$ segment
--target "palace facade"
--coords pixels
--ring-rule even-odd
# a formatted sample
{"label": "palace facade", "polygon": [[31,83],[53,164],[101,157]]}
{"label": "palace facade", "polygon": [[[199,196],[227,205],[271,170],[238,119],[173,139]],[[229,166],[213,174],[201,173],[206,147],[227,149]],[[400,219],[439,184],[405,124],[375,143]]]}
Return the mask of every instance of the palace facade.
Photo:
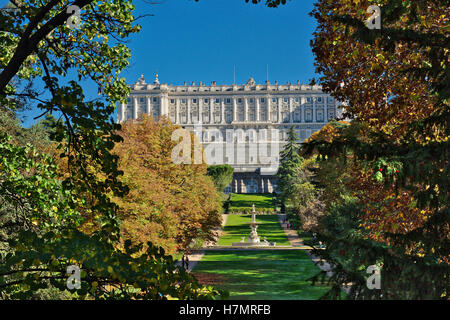
{"label": "palace facade", "polygon": [[300,143],[332,119],[342,115],[340,104],[332,97],[322,92],[320,86],[311,86],[298,83],[271,84],[267,80],[265,84],[258,84],[251,78],[244,85],[217,85],[214,81],[207,85],[203,82],[180,85],[160,84],[157,74],[153,83],[147,83],[142,75],[132,87],[126,104],[122,104],[118,110],[118,122],[139,118],[144,113],[156,119],[161,116],[166,116],[174,123],[195,133],[203,145],[208,164],[229,164],[235,169],[233,181],[226,191],[236,193],[271,193],[276,187],[276,175],[279,159],[279,152],[283,147],[289,129],[294,125]]}

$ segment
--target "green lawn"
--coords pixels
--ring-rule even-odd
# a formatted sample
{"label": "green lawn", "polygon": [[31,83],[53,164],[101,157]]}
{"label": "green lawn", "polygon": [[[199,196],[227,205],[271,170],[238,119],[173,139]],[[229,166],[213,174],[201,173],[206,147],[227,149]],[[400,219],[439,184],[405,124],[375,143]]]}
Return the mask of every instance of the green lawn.
{"label": "green lawn", "polygon": [[228,251],[207,251],[193,272],[201,283],[228,290],[230,294],[230,299],[246,300],[267,299],[314,300],[320,298],[329,288],[324,285],[317,284],[313,286],[306,280],[320,271],[303,250],[230,250]]}
{"label": "green lawn", "polygon": [[[218,246],[225,246],[232,245],[233,242],[240,242],[242,237],[245,236],[245,242],[247,240],[251,230],[249,224],[251,221],[251,215],[240,215],[230,214],[228,216],[226,225],[223,231],[224,231],[218,242]],[[278,221],[277,215],[256,215],[256,221],[261,223],[258,227],[257,231],[262,241],[264,236],[271,242],[276,242],[276,245],[290,245],[290,243],[286,236],[284,231]]]}
{"label": "green lawn", "polygon": [[232,194],[231,196],[230,209],[238,208],[247,207],[251,208],[254,202],[256,208],[270,208],[274,209],[272,202],[272,194]]}

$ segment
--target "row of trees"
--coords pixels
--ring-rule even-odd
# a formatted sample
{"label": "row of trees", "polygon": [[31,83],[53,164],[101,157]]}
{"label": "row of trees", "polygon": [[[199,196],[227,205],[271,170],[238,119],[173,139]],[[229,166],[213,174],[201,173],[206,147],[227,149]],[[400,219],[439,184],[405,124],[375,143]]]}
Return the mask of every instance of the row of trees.
{"label": "row of trees", "polygon": [[[156,123],[150,118],[137,124],[128,122],[120,133],[124,140],[115,146],[112,154],[120,156],[119,167],[124,172],[120,180],[128,185],[129,191],[125,196],[111,198],[118,208],[117,218],[120,223],[120,240],[113,242],[104,241],[102,237],[103,227],[100,217],[96,216],[96,202],[91,193],[77,194],[64,187],[64,180],[69,174],[67,159],[59,159],[57,151],[52,140],[52,124],[57,121],[50,116],[28,129],[21,127],[13,112],[6,112],[1,115],[0,172],[0,258],[2,262],[0,270],[0,291],[3,298],[36,298],[40,299],[91,298],[146,298],[159,299],[168,296],[183,298],[213,297],[219,293],[199,286],[194,278],[181,269],[174,266],[173,258],[164,252],[188,251],[191,242],[213,238],[213,229],[220,225],[220,198],[211,179],[206,174],[206,165],[173,165],[170,158],[171,148],[177,143],[171,140],[171,133],[176,128],[165,120]],[[68,291],[66,269],[70,265],[77,265],[83,270],[81,288],[75,293]]]}
{"label": "row of trees", "polygon": [[[303,145],[301,156],[311,159],[311,163],[299,171],[314,173],[306,179],[314,185],[315,199],[303,198],[300,204],[292,206],[304,221],[310,221],[303,228],[317,233],[317,238],[326,245],[326,250],[314,250],[316,254],[327,260],[333,268],[333,276],[329,279],[322,273],[322,277],[334,285],[326,297],[333,298],[340,296],[342,285],[352,284],[349,298],[360,299],[448,299],[449,285],[450,212],[448,206],[448,163],[449,67],[448,26],[449,8],[447,1],[323,1],[317,2],[312,14],[319,23],[312,44],[316,59],[317,72],[323,75],[319,80],[325,90],[341,101],[346,101],[345,114],[352,122],[333,121],[314,134]],[[281,194],[292,202],[297,193],[296,185],[304,183],[304,176],[292,168],[302,168],[289,160],[281,165]],[[365,25],[367,7],[372,4],[380,5],[382,15],[382,30],[368,30]],[[381,271],[381,289],[372,289],[367,286],[367,268],[375,264]]]}

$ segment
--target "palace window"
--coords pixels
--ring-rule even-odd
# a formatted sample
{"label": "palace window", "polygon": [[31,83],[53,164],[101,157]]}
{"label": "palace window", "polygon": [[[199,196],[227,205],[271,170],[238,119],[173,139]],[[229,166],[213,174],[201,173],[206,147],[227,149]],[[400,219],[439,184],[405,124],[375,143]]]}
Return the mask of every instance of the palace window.
{"label": "palace window", "polygon": [[316,110],[316,121],[319,122],[324,122],[324,114],[323,110]]}
{"label": "palace window", "polygon": [[238,103],[242,103],[242,99],[240,98],[238,98]]}
{"label": "palace window", "polygon": [[248,141],[251,142],[255,142],[256,135],[256,131],[254,130],[248,130]]}
{"label": "palace window", "polygon": [[228,131],[227,129],[226,134],[226,142],[229,143],[233,142],[233,133],[232,131]]}
{"label": "palace window", "polygon": [[204,99],[204,103],[208,103],[209,100],[208,99]]}
{"label": "palace window", "polygon": [[305,109],[305,122],[312,122],[312,111],[311,109],[307,109],[306,111]]}
{"label": "palace window", "polygon": [[157,102],[158,100],[158,98],[157,97],[153,97],[153,102]]}
{"label": "palace window", "polygon": [[186,103],[186,99],[181,99],[181,103],[185,104]]}
{"label": "palace window", "polygon": [[276,103],[277,102],[277,98],[272,98],[272,102]]}
{"label": "palace window", "polygon": [[197,103],[197,99],[192,99],[193,103],[196,104]]}
{"label": "palace window", "polygon": [[220,99],[218,98],[216,98],[215,101],[215,103],[220,103]]}
{"label": "palace window", "polygon": [[307,102],[311,102],[311,97],[307,97],[306,100]]}
{"label": "palace window", "polygon": [[267,117],[265,112],[262,112],[260,116],[260,120],[263,121],[267,121]]}
{"label": "palace window", "polygon": [[231,103],[231,99],[229,98],[227,98],[226,101],[227,104]]}
{"label": "palace window", "polygon": [[299,97],[296,97],[295,100],[295,102],[299,102]]}
{"label": "palace window", "polygon": [[139,106],[138,111],[138,117],[140,118],[142,115],[143,114],[147,113],[146,112],[146,107],[144,105],[140,105],[142,106]]}
{"label": "palace window", "polygon": [[171,104],[174,104],[175,102],[174,98],[173,100],[172,98],[170,101]]}
{"label": "palace window", "polygon": [[251,103],[255,102],[254,101],[253,98],[250,98],[249,101]]}
{"label": "palace window", "polygon": [[318,102],[322,102],[322,97],[318,97],[317,100]]}
{"label": "palace window", "polygon": [[264,103],[265,101],[264,97],[263,99],[262,97],[260,100],[261,103]]}
{"label": "palace window", "polygon": [[244,142],[243,134],[243,130],[238,130],[240,129],[236,130],[236,138],[237,142]]}
{"label": "palace window", "polygon": [[260,129],[259,132],[259,141],[263,142],[267,141],[267,129]]}
{"label": "palace window", "polygon": [[287,103],[288,102],[288,98],[284,98],[284,102]]}
{"label": "palace window", "polygon": [[146,102],[145,101],[144,98],[139,98],[139,102],[142,103]]}

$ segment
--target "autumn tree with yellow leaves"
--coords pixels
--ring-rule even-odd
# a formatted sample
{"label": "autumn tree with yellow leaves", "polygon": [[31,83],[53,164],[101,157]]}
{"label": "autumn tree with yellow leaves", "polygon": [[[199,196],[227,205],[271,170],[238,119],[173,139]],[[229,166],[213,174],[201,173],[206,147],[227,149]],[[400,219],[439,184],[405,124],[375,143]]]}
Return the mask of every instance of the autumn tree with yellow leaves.
{"label": "autumn tree with yellow leaves", "polygon": [[[172,253],[188,250],[195,242],[200,244],[205,241],[213,240],[215,236],[214,230],[220,226],[221,220],[221,199],[212,180],[207,174],[207,164],[203,162],[199,164],[194,164],[193,153],[191,164],[175,163],[172,158],[172,151],[180,141],[171,138],[174,130],[183,130],[163,118],[156,122],[151,118],[145,117],[141,122],[128,122],[123,125],[120,134],[124,141],[115,145],[114,153],[119,156],[119,169],[125,172],[121,180],[131,189],[125,197],[116,198],[116,203],[120,206],[121,229],[125,239],[129,239],[134,243],[144,243],[150,241]],[[195,135],[188,133],[193,144]]]}

